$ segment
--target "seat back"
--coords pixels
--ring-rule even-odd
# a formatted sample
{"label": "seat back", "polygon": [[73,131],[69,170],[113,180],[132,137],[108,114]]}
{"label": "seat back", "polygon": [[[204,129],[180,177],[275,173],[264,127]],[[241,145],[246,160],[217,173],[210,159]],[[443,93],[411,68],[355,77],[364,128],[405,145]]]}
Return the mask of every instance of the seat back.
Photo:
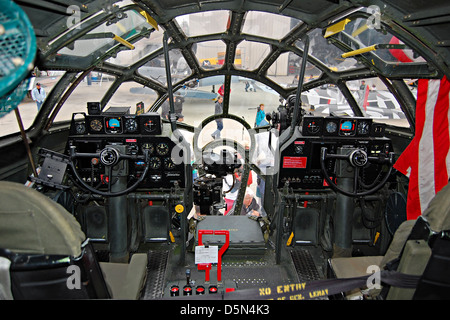
{"label": "seat back", "polygon": [[423,214],[426,225],[416,230],[416,234],[422,234],[423,237],[427,237],[428,244],[431,249],[431,256],[427,263],[424,271],[420,279],[414,294],[413,299],[450,299],[450,240],[450,183],[435,196]]}
{"label": "seat back", "polygon": [[[450,299],[450,275],[448,271],[450,267],[450,185],[447,185],[434,197],[425,211],[417,220],[408,220],[402,223],[396,231],[393,239],[386,253],[377,265],[381,268],[398,271],[405,274],[421,276],[417,288],[413,289],[394,287],[384,287],[381,296],[387,299],[397,300],[418,299]],[[330,267],[337,277],[347,277],[364,275],[369,264],[373,264],[377,257],[355,257],[351,258],[339,258],[330,260]],[[354,274],[359,270],[360,274]]]}
{"label": "seat back", "polygon": [[446,300],[450,299],[450,253],[450,239],[448,235],[444,237],[439,237],[433,242],[431,256],[420,279],[414,294],[413,299],[422,300]]}
{"label": "seat back", "polygon": [[99,266],[91,246],[88,242],[84,242],[86,238],[75,218],[60,205],[44,195],[35,190],[13,182],[0,181],[0,252],[0,256],[9,260],[10,288],[14,299],[74,299],[109,298],[109,293]]}
{"label": "seat back", "polygon": [[450,183],[440,191],[436,195],[430,202],[427,208],[420,217],[416,220],[412,229],[399,255],[398,266],[395,267],[397,271],[407,274],[418,275],[422,275],[416,289],[409,289],[391,288],[387,297],[389,299],[437,299],[442,298],[449,299],[450,295],[447,290],[450,286],[450,277],[448,273],[450,266],[450,241],[449,237],[450,225]]}

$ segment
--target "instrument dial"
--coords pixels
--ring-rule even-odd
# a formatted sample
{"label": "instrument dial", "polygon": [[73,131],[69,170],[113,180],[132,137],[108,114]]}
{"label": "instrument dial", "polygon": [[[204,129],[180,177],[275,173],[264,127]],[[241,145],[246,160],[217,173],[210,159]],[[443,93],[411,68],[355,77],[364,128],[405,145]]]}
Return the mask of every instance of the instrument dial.
{"label": "instrument dial", "polygon": [[129,118],[131,119],[126,119],[125,124],[125,125],[127,132],[136,132],[138,128],[137,121],[135,119]]}
{"label": "instrument dial", "polygon": [[149,133],[152,133],[156,128],[156,124],[154,120],[149,120],[147,121],[143,124],[144,128],[145,131]]}
{"label": "instrument dial", "polygon": [[103,125],[101,121],[97,119],[93,119],[90,123],[90,128],[93,130],[98,132],[102,130],[103,126]]}
{"label": "instrument dial", "polygon": [[161,162],[160,158],[156,157],[152,157],[151,159],[150,157],[149,164],[151,169],[158,169],[160,168],[162,163]]}
{"label": "instrument dial", "polygon": [[297,154],[302,154],[304,150],[304,149],[303,145],[296,145],[294,148],[294,152]]}
{"label": "instrument dial", "polygon": [[154,147],[152,143],[143,143],[141,147],[142,149],[142,151],[148,150],[149,154],[152,154],[154,151]]}
{"label": "instrument dial", "polygon": [[80,123],[75,123],[75,130],[76,134],[84,134],[86,130],[86,127],[84,121],[83,123],[79,122]]}
{"label": "instrument dial", "polygon": [[175,165],[171,158],[169,157],[168,157],[164,159],[164,167],[169,170],[174,168],[175,166]]}
{"label": "instrument dial", "polygon": [[331,121],[326,124],[326,129],[327,133],[335,133],[337,130],[337,123],[333,121]]}
{"label": "instrument dial", "polygon": [[169,152],[169,146],[165,143],[161,142],[156,146],[156,150],[159,155],[163,156],[168,154]]}
{"label": "instrument dial", "polygon": [[103,149],[100,154],[100,160],[104,165],[108,166],[112,166],[116,164],[119,160],[119,154],[117,150],[113,148],[108,148],[108,147],[104,149]]}
{"label": "instrument dial", "polygon": [[367,121],[362,121],[360,122],[359,122],[357,127],[358,133],[358,134],[363,135],[364,135],[368,134],[370,129],[369,124]]}
{"label": "instrument dial", "polygon": [[310,134],[317,134],[320,130],[320,122],[319,124],[316,120],[312,120],[307,124],[306,129]]}

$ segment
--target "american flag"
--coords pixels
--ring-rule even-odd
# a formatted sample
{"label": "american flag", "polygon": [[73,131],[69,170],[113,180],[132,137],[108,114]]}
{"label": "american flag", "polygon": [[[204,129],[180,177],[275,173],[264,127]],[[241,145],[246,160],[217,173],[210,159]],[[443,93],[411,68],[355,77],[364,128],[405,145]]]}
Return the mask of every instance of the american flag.
{"label": "american flag", "polygon": [[419,79],[418,83],[418,87],[416,107],[416,121],[415,136],[411,142],[395,163],[394,168],[409,177],[409,182],[407,202],[407,220],[415,219],[424,212],[432,198],[448,183],[450,172],[450,133],[449,129],[450,117],[450,100],[449,96],[450,90],[450,83],[445,76],[440,80]]}

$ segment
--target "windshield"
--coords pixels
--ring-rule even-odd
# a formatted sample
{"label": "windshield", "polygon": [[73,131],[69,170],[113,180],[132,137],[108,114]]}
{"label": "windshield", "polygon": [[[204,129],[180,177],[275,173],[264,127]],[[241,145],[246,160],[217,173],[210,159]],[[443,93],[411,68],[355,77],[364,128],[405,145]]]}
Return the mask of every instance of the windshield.
{"label": "windshield", "polygon": [[[24,128],[27,129],[31,126],[38,112],[38,108],[37,104],[32,97],[32,91],[36,86],[37,82],[41,84],[41,89],[45,94],[47,96],[65,73],[64,71],[42,71],[35,69],[29,85],[28,92],[23,100],[17,108]],[[18,132],[20,128],[16,116],[14,112],[11,112],[0,118],[0,136],[8,135],[12,133]]]}
{"label": "windshield", "polygon": [[[177,39],[169,39],[169,64],[178,116],[178,122],[195,127],[214,113],[214,105],[225,82],[225,74],[231,75],[228,104],[224,110],[224,116],[233,115],[240,118],[251,127],[256,126],[257,110],[262,103],[265,107],[265,113],[269,114],[277,110],[283,100],[295,93],[299,82],[300,68],[303,62],[304,36],[309,35],[309,55],[303,80],[302,107],[309,114],[325,116],[338,114],[355,115],[351,106],[356,104],[363,116],[395,126],[408,128],[409,124],[396,98],[378,77],[358,77],[357,81],[345,76],[349,72],[364,72],[368,60],[387,76],[394,70],[393,64],[402,75],[401,67],[408,64],[425,65],[423,58],[393,35],[383,24],[376,28],[369,28],[371,10],[358,10],[348,17],[342,29],[330,35],[327,28],[307,28],[302,20],[265,12],[249,11],[239,20],[233,19],[232,11],[218,10],[178,16],[173,20],[190,45],[177,48]],[[84,78],[65,102],[54,120],[58,122],[69,120],[73,112],[87,112],[87,102],[101,102],[105,109],[118,106],[129,107],[132,113],[138,112],[137,105],[144,106],[144,111],[156,111],[162,113],[162,97],[167,93],[166,64],[163,52],[163,28],[155,29],[138,10],[124,7],[121,16],[98,25],[59,50],[53,63],[57,66],[68,62],[61,57],[68,56],[84,59],[78,61],[95,61],[105,56],[105,61],[100,68],[95,68]],[[25,129],[30,127],[37,113],[36,103],[31,99],[32,84],[29,96],[19,107]],[[44,90],[49,94],[64,72],[56,71],[38,73],[34,83],[41,82]],[[18,132],[15,116],[11,114],[0,119],[1,135]],[[232,26],[233,21],[240,21],[239,28],[233,31],[240,37],[231,51],[227,40],[221,38]],[[375,45],[382,45],[359,56],[351,51]],[[348,90],[347,95],[335,83],[341,76]],[[415,96],[414,80],[409,74],[407,85]],[[225,59],[232,51],[234,58],[227,67]],[[130,42],[132,48],[120,42],[114,36]],[[298,38],[286,45],[292,34],[297,34]],[[60,97],[52,97],[56,106]],[[268,27],[276,24],[277,28]]]}
{"label": "windshield", "polygon": [[110,20],[97,27],[69,45],[58,51],[58,55],[80,56],[85,57],[103,48],[105,51],[122,40],[129,40],[134,36],[150,27],[144,17],[134,10],[129,10],[122,13],[114,20]]}

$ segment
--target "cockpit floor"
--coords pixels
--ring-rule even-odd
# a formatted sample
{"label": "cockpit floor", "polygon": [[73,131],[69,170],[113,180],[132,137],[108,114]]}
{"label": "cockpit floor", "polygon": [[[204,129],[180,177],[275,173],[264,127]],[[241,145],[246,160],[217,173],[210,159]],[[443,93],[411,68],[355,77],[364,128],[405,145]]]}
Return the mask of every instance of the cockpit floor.
{"label": "cockpit floor", "polygon": [[245,255],[224,253],[222,264],[222,281],[217,282],[217,266],[213,265],[210,271],[210,282],[205,281],[206,271],[197,269],[195,262],[195,256],[193,252],[188,252],[185,257],[185,264],[180,264],[179,248],[175,245],[162,244],[153,246],[148,252],[148,263],[146,283],[142,291],[141,299],[145,300],[160,299],[170,299],[170,287],[175,285],[182,289],[188,282],[194,287],[201,286],[217,285],[238,290],[257,288],[322,279],[324,275],[321,263],[315,259],[321,255],[320,248],[301,246],[284,248],[279,264],[276,263],[275,252],[269,242],[263,254]]}

